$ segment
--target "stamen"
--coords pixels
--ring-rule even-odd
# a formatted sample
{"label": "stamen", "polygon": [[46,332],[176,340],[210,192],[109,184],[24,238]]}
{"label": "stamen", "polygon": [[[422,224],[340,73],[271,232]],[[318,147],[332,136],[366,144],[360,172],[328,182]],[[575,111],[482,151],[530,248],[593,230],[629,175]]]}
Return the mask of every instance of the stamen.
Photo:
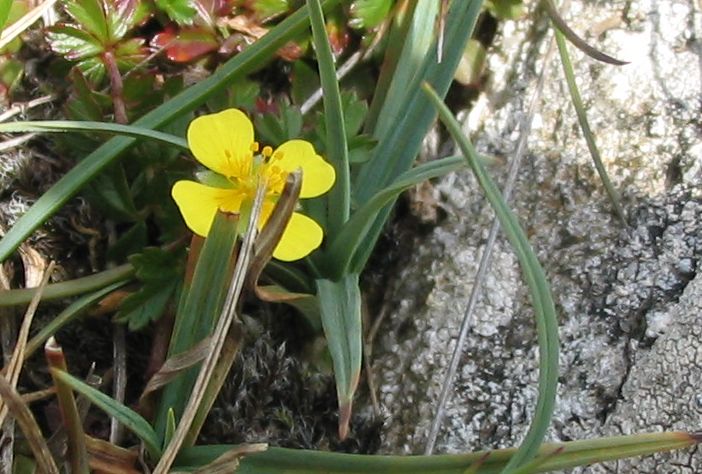
{"label": "stamen", "polygon": [[[250,151],[254,152],[254,153],[259,151],[259,143],[255,141],[251,144],[250,149]],[[264,149],[265,151],[265,148]]]}
{"label": "stamen", "polygon": [[224,152],[225,156],[227,159],[231,159],[232,155],[230,151],[231,150],[225,149]]}
{"label": "stamen", "polygon": [[272,156],[273,152],[272,148],[269,146],[265,146],[262,151],[262,155],[267,158]]}
{"label": "stamen", "polygon": [[277,150],[272,156],[272,160],[279,160],[283,159],[284,153],[281,151]]}

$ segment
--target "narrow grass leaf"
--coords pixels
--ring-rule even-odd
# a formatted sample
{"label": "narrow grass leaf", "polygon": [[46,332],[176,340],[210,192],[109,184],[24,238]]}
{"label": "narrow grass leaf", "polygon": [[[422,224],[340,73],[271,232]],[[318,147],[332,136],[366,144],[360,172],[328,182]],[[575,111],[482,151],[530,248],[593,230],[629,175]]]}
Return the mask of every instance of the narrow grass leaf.
{"label": "narrow grass leaf", "polygon": [[[517,450],[513,448],[464,454],[421,456],[381,456],[338,453],[270,447],[264,452],[248,455],[242,459],[237,474],[316,474],[364,474],[370,472],[378,474],[465,474],[470,471],[479,474],[495,474],[501,471]],[[589,464],[650,454],[693,446],[701,441],[697,435],[681,432],[670,432],[599,438],[590,440],[544,444],[539,451],[539,458],[546,457],[546,461],[537,467],[535,472],[546,472],[559,471]],[[210,445],[184,449],[179,455],[176,466],[180,469],[192,470],[211,462],[234,447],[230,445]]]}
{"label": "narrow grass leaf", "polygon": [[105,122],[56,120],[57,121],[21,121],[0,123],[0,133],[38,132],[51,133],[84,132],[102,132],[127,136],[135,138],[144,138],[149,139],[188,150],[188,145],[185,139],[170,134],[136,126],[118,124]]}
{"label": "narrow grass leaf", "polygon": [[[49,301],[71,297],[102,289],[110,285],[118,283],[122,284],[128,280],[133,276],[135,269],[131,264],[125,264],[102,272],[68,281],[47,285],[42,294],[41,301]],[[35,288],[24,288],[26,289],[4,290],[0,290],[0,307],[4,307],[21,305],[29,303],[38,290]]]}
{"label": "narrow grass leaf", "polygon": [[[374,137],[380,140],[390,131],[402,116],[404,107],[412,94],[412,89],[407,87],[421,71],[422,66],[434,46],[436,35],[436,19],[439,12],[439,1],[423,1],[410,3],[407,7],[411,15],[406,29],[399,27],[393,35],[400,36],[393,38],[402,48],[399,58],[386,57],[385,61],[389,61],[394,64],[388,89],[372,131]],[[391,45],[385,56],[396,54]]]}
{"label": "narrow grass leaf", "polygon": [[616,213],[622,223],[626,222],[625,214],[621,205],[620,198],[618,193],[611,181],[602,160],[587,118],[587,114],[578,89],[572,64],[567,48],[564,36],[560,31],[556,31],[555,35],[560,55],[562,65],[572,103],[575,109],[579,125],[585,139],[596,169],[598,173]]}
{"label": "narrow grass leaf", "polygon": [[147,450],[154,460],[160,456],[160,450],[157,436],[153,429],[145,419],[135,412],[105,394],[63,371],[52,369],[52,376],[71,387],[74,390],[83,395],[95,405],[104,411],[109,415],[115,418],[144,442]]}
{"label": "narrow grass leaf", "polygon": [[520,447],[503,471],[507,473],[529,461],[536,455],[548,428],[554,408],[558,378],[558,357],[559,349],[557,317],[549,285],[544,272],[517,218],[505,202],[499,190],[485,170],[477,153],[462,131],[460,125],[440,98],[426,83],[424,89],[439,113],[439,116],[460,148],[494,211],[503,229],[519,260],[523,275],[529,287],[535,314],[539,345],[539,394],[535,411],[529,430]]}
{"label": "narrow grass leaf", "polygon": [[[232,258],[237,242],[237,228],[238,216],[218,213],[200,252],[189,287],[182,293],[170,342],[168,357],[172,358],[189,350],[211,335],[224,302],[232,269]],[[161,437],[165,432],[168,411],[172,409],[179,420],[198,374],[198,367],[196,366],[182,372],[165,387],[159,403],[155,427]]]}
{"label": "narrow grass leaf", "polygon": [[553,1],[554,0],[541,0],[551,20],[555,26],[558,32],[565,36],[573,45],[592,58],[602,62],[614,65],[624,65],[629,63],[617,59],[602,52],[591,46],[584,40],[577,35],[567,24],[560,15]]}
{"label": "narrow grass leaf", "polygon": [[320,0],[307,0],[313,39],[318,64],[323,96],[327,159],[334,167],[336,174],[335,184],[328,194],[329,210],[327,222],[327,231],[329,235],[336,235],[344,223],[348,220],[350,211],[350,174],[348,158],[348,148],[345,123],[341,97],[332,53],[326,28]]}
{"label": "narrow grass leaf", "polygon": [[[255,70],[269,61],[276,51],[297,35],[303,32],[308,23],[308,10],[303,7],[280,23],[254,44],[232,58],[206,79],[192,86],[134,122],[135,126],[151,129],[156,129],[193,110],[230,83],[235,79]],[[59,209],[87,183],[136,142],[134,138],[114,137],[86,157],[37,200],[33,206],[13,225],[0,242],[0,262],[5,261],[21,242]],[[340,0],[328,0],[323,3],[325,8],[331,7],[337,4]]]}
{"label": "narrow grass leaf", "polygon": [[348,432],[354,394],[357,388],[360,374],[362,351],[361,296],[358,280],[359,274],[345,274],[337,280],[321,279],[316,281],[322,324],[332,358],[336,382],[339,407],[339,436],[342,440],[346,438]]}
{"label": "narrow grass leaf", "polygon": [[[444,31],[444,47],[441,63],[437,62],[437,47],[433,44],[410,83],[401,85],[408,91],[402,100],[402,106],[394,116],[378,122],[378,126],[387,119],[391,125],[380,139],[371,158],[363,167],[352,185],[354,197],[361,206],[394,180],[398,176],[410,169],[420,148],[421,144],[436,116],[429,100],[421,91],[421,84],[426,81],[443,97],[448,91],[466,44],[472,32],[482,6],[482,0],[474,0],[463,2],[451,2],[447,16]],[[377,216],[363,244],[353,258],[351,269],[359,272],[363,269],[390,213],[392,204],[388,204]]]}
{"label": "narrow grass leaf", "polygon": [[393,201],[400,193],[419,183],[442,176],[465,166],[465,159],[461,156],[453,156],[421,164],[399,176],[393,183],[379,192],[353,213],[351,218],[332,242],[329,248],[329,253],[341,259],[338,266],[339,274],[349,273],[352,258],[370,230],[378,213],[389,203]]}

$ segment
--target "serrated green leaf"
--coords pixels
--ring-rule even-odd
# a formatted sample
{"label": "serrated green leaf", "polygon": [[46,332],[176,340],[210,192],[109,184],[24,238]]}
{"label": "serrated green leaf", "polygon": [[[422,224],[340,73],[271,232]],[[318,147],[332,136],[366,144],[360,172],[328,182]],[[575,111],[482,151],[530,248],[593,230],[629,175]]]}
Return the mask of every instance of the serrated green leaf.
{"label": "serrated green leaf", "polygon": [[371,29],[377,26],[387,18],[394,0],[356,0],[351,5],[350,14],[351,12],[351,18],[348,25],[355,29]]}
{"label": "serrated green leaf", "polygon": [[151,13],[150,3],[142,0],[114,0],[107,4],[108,8],[107,20],[109,36],[114,41],[118,41],[124,37],[130,30],[146,21]]}
{"label": "serrated green leaf", "polygon": [[93,36],[75,27],[62,25],[51,27],[47,33],[47,39],[52,50],[57,53],[63,55],[67,60],[74,61],[78,61],[98,55],[104,51],[104,46],[97,41]]}
{"label": "serrated green leaf", "polygon": [[69,0],[65,5],[66,12],[88,33],[94,37],[103,46],[107,46],[110,42],[106,13],[105,9],[106,5],[100,0]]}
{"label": "serrated green leaf", "polygon": [[140,38],[133,38],[119,43],[115,49],[115,57],[120,71],[126,72],[132,69],[145,59],[148,55],[147,49],[144,46],[144,40]]}
{"label": "serrated green leaf", "polygon": [[138,222],[140,218],[132,197],[123,168],[121,164],[117,164],[111,169],[97,177],[89,186],[86,190],[86,195],[95,207],[102,210],[109,217],[119,222]]}
{"label": "serrated green leaf", "polygon": [[196,11],[191,5],[189,0],[156,0],[157,7],[166,13],[170,19],[181,25],[187,24],[191,24],[196,12]]}
{"label": "serrated green leaf", "polygon": [[86,78],[94,84],[100,84],[104,79],[106,72],[105,65],[99,57],[95,56],[80,61],[77,65],[80,70]]}
{"label": "serrated green leaf", "polygon": [[158,283],[146,284],[137,291],[124,299],[115,318],[116,322],[128,324],[130,331],[138,331],[147,326],[148,324],[157,320],[163,315],[172,297],[176,292],[178,285],[178,281],[174,279],[173,281],[159,281]]}
{"label": "serrated green leaf", "polygon": [[171,279],[182,274],[183,256],[182,252],[177,252],[167,251],[157,247],[146,247],[142,253],[133,255],[129,258],[129,262],[135,267],[135,276],[144,282],[158,282]]}

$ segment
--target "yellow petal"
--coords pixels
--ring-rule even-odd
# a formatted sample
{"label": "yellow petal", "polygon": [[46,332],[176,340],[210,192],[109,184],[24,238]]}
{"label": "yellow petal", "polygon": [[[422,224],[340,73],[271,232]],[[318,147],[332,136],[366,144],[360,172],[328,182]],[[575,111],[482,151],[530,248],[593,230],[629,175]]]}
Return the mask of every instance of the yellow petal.
{"label": "yellow petal", "polygon": [[[318,196],[328,191],[334,183],[335,179],[335,171],[333,167],[320,156],[316,154],[314,148],[309,142],[302,140],[291,140],[282,144],[273,154],[273,159],[272,164],[279,167],[287,172],[291,172],[301,168],[303,172],[302,186],[300,196],[302,198],[309,198]],[[277,155],[281,158],[276,159]]]}
{"label": "yellow petal", "polygon": [[293,213],[289,222],[284,231],[280,241],[273,252],[273,257],[279,260],[286,261],[292,261],[300,259],[308,255],[321,244],[323,237],[323,229],[312,219],[299,213]]}
{"label": "yellow petal", "polygon": [[241,195],[236,189],[226,189],[210,187],[193,181],[182,180],[175,183],[172,189],[172,196],[178,206],[187,226],[196,234],[205,237],[208,233],[218,209],[228,212],[238,212],[241,205]]}
{"label": "yellow petal", "polygon": [[237,109],[228,109],[218,113],[200,116],[190,123],[187,133],[187,141],[192,152],[198,161],[208,168],[227,177],[244,177],[248,176],[252,161],[252,147],[254,143],[254,133],[252,123],[244,113]]}

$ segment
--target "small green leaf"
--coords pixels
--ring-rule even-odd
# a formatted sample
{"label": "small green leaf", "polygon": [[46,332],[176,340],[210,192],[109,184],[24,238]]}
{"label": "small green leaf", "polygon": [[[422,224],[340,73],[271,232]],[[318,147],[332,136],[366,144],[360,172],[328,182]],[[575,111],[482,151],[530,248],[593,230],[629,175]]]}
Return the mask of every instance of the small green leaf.
{"label": "small green leaf", "polygon": [[119,43],[115,49],[115,56],[120,70],[126,72],[133,68],[141,62],[148,56],[148,52],[144,45],[144,40],[140,38],[133,38]]}
{"label": "small green leaf", "polygon": [[160,248],[151,247],[145,248],[142,253],[130,256],[129,260],[135,269],[135,276],[144,284],[141,288],[123,301],[116,318],[120,322],[129,324],[130,330],[138,330],[160,317],[165,310],[170,299],[177,291],[183,271],[183,252],[168,252]]}
{"label": "small green leaf", "polygon": [[348,25],[355,29],[371,29],[377,26],[387,18],[393,3],[393,0],[357,0],[351,4],[351,19]]}
{"label": "small green leaf", "polygon": [[98,176],[86,189],[85,195],[95,207],[99,209],[109,217],[119,222],[136,222],[140,220],[138,212],[134,204],[123,168],[121,164],[115,164],[108,171]]}
{"label": "small green leaf", "polygon": [[99,0],[69,0],[65,6],[67,12],[85,31],[91,35],[103,46],[107,46],[110,41],[105,9],[107,5]]}
{"label": "small green leaf", "polygon": [[68,61],[78,61],[96,56],[105,50],[104,45],[100,44],[93,36],[79,29],[72,26],[55,26],[50,28],[47,34],[47,39],[52,50],[57,53],[63,55]]}
{"label": "small green leaf", "polygon": [[166,13],[170,19],[181,25],[186,24],[191,24],[192,20],[196,13],[196,10],[191,5],[189,0],[156,0],[157,7]]}
{"label": "small green leaf", "polygon": [[115,319],[118,323],[126,323],[131,331],[138,331],[144,328],[148,324],[157,320],[163,315],[178,286],[178,280],[169,282],[147,283],[136,292],[127,297],[122,303]]}

